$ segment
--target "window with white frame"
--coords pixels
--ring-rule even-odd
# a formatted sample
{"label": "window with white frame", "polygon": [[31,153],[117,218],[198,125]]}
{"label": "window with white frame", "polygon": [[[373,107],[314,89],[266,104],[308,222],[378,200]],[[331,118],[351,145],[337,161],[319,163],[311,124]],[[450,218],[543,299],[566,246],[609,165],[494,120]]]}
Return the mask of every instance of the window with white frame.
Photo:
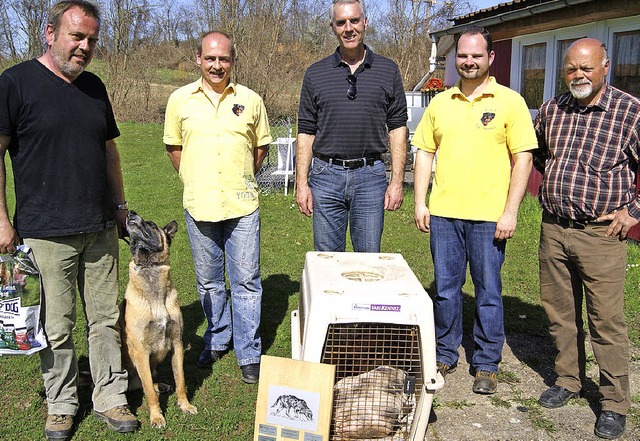
{"label": "window with white frame", "polygon": [[524,98],[529,108],[539,108],[543,102],[545,80],[546,46],[545,42],[536,44],[526,45],[522,49],[521,89],[520,93]]}
{"label": "window with white frame", "polygon": [[552,31],[517,37],[512,40],[512,61],[510,87],[519,92],[525,99],[533,115],[544,101],[567,91],[562,70],[562,60],[565,50],[577,39],[588,37],[596,38],[607,45],[611,61],[607,80],[610,84],[636,96],[640,96],[640,16],[634,16],[617,19],[598,21],[583,25],[558,29]]}
{"label": "window with white frame", "polygon": [[564,78],[564,71],[563,58],[564,54],[571,44],[576,41],[581,37],[559,40],[558,39],[556,46],[556,74],[554,96],[557,96],[570,90],[569,89]]}
{"label": "window with white frame", "polygon": [[625,91],[637,97],[640,97],[640,30],[615,33],[613,35],[613,44],[609,51],[612,52],[610,64],[611,78],[611,84],[616,87]]}

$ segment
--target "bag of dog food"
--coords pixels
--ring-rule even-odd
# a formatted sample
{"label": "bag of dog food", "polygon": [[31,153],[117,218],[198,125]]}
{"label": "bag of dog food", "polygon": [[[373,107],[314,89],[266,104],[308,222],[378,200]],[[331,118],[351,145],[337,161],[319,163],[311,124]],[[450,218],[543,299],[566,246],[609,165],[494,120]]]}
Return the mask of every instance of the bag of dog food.
{"label": "bag of dog food", "polygon": [[39,272],[33,261],[30,247],[21,244],[14,253],[0,255],[0,355],[30,355],[43,349],[47,344],[40,321],[41,286]]}

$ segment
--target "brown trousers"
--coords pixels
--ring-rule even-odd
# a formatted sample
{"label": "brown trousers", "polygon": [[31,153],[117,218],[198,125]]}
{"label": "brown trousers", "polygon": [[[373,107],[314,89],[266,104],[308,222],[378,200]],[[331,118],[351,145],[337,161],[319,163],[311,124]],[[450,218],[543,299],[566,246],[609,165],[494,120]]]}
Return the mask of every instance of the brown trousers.
{"label": "brown trousers", "polygon": [[586,301],[586,312],[592,348],[600,371],[600,388],[602,409],[626,415],[630,405],[629,372],[629,341],[624,314],[624,288],[626,265],[626,243],[617,237],[605,237],[607,226],[587,226],[583,229],[567,228],[548,222],[542,222],[539,250],[539,268],[541,299],[550,323],[550,332],[558,351],[555,362],[556,384],[572,391],[580,391],[585,379],[585,339],[582,306],[584,297]]}

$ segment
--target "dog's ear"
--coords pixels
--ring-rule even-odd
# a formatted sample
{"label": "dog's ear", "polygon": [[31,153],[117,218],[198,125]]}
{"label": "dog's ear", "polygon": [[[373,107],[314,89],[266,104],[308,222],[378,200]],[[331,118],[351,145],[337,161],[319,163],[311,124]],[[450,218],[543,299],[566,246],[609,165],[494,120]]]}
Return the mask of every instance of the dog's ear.
{"label": "dog's ear", "polygon": [[173,220],[164,227],[163,230],[168,237],[169,239],[173,239],[174,236],[178,229],[178,223],[174,220]]}

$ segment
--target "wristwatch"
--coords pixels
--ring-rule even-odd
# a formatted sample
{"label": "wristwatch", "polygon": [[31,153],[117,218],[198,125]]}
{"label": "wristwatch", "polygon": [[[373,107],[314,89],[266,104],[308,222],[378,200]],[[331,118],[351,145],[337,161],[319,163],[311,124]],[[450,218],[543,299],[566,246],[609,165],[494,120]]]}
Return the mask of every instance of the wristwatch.
{"label": "wristwatch", "polygon": [[126,200],[125,202],[121,204],[117,204],[116,207],[117,210],[128,210],[128,204]]}

